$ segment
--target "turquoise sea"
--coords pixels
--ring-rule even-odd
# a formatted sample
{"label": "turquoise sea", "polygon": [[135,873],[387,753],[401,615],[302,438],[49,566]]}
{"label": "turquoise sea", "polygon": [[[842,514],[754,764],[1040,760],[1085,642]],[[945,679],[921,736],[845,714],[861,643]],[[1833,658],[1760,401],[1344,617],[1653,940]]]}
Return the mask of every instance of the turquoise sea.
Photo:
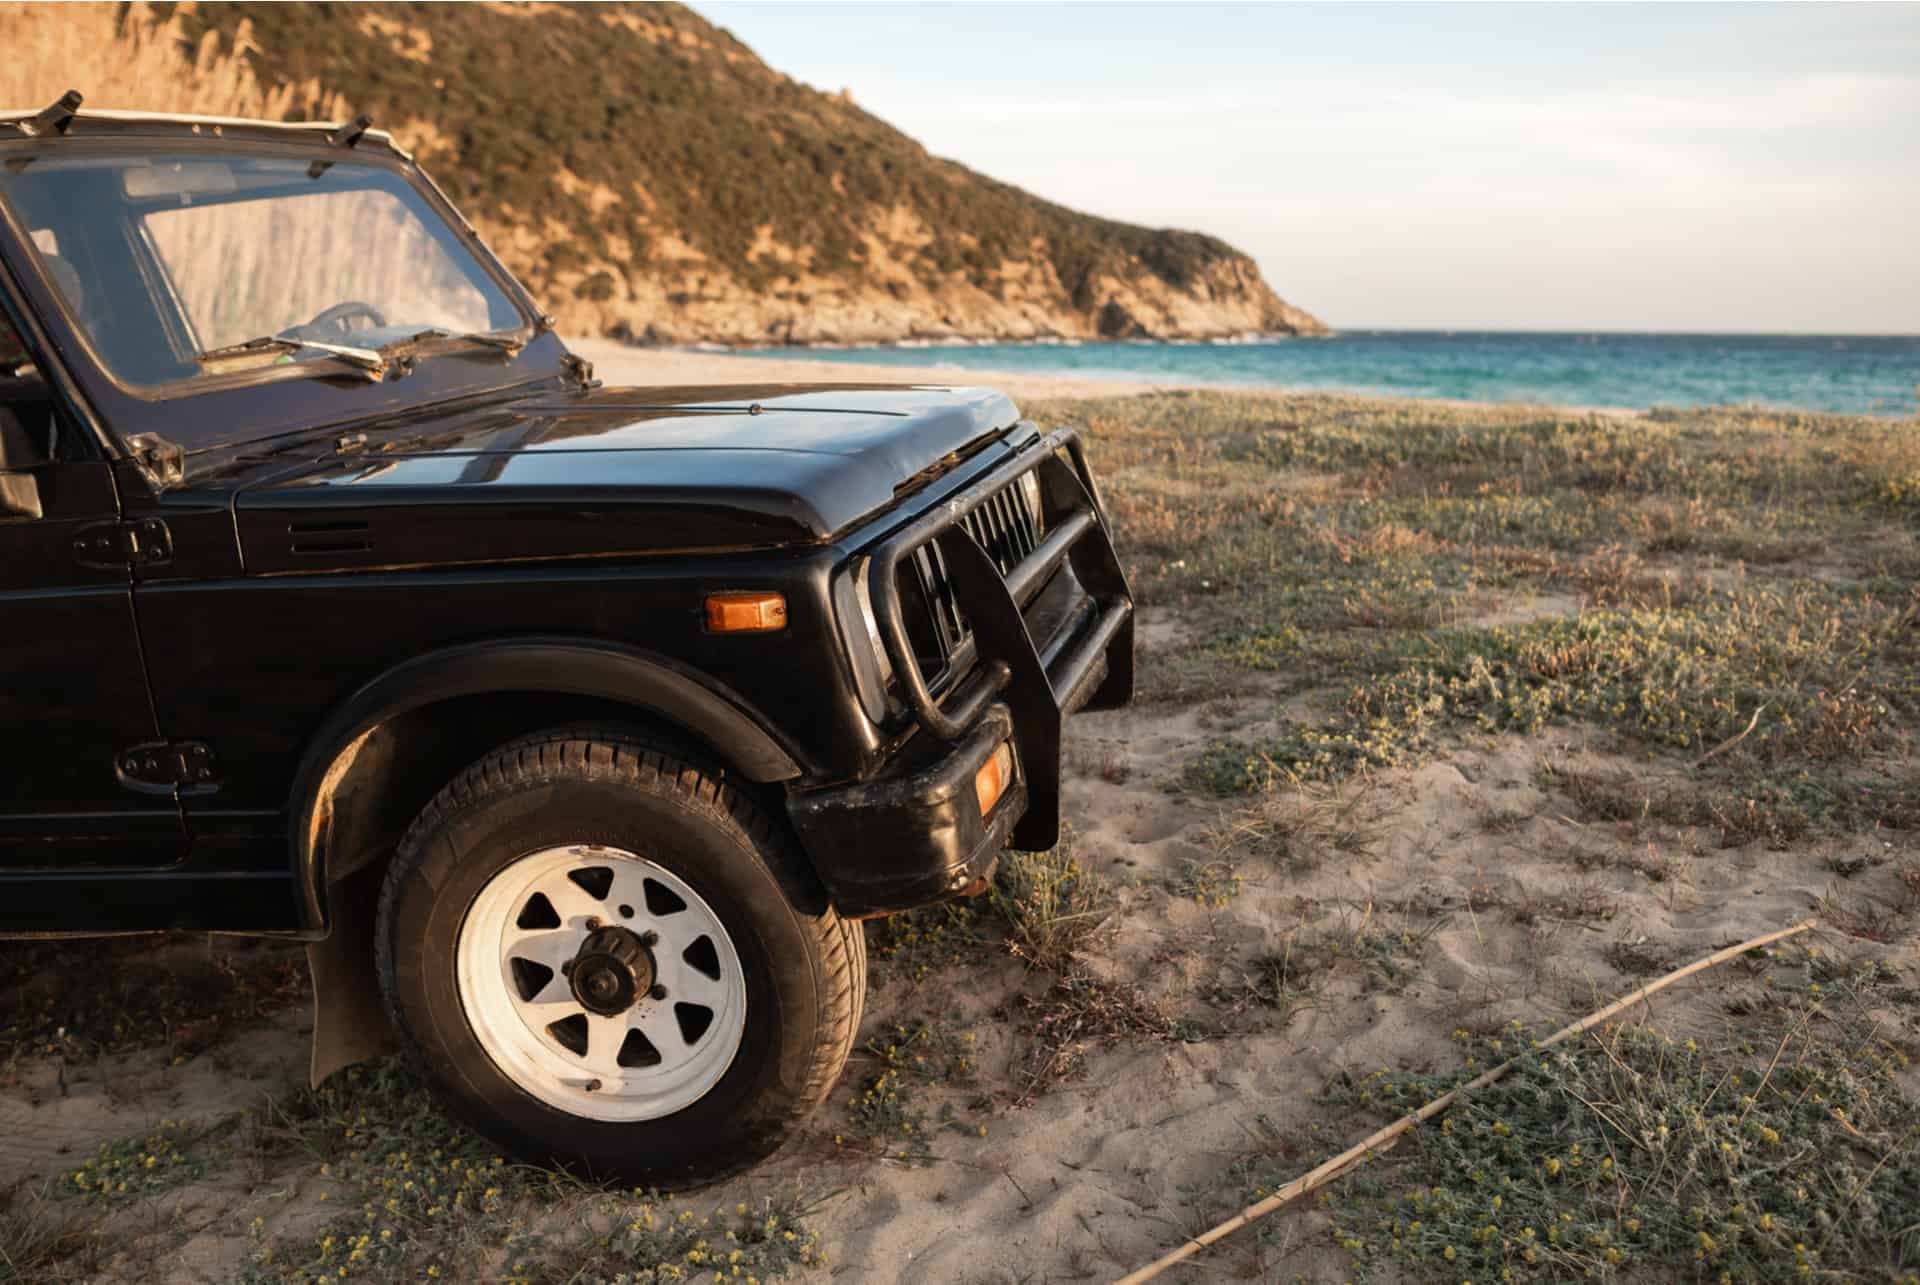
{"label": "turquoise sea", "polygon": [[996,370],[1163,382],[1357,391],[1387,395],[1612,407],[1747,405],[1906,417],[1920,412],[1920,336],[1901,337],[1358,330],[1318,339],[1201,343],[1009,343],[770,349],[755,355],[974,370]]}

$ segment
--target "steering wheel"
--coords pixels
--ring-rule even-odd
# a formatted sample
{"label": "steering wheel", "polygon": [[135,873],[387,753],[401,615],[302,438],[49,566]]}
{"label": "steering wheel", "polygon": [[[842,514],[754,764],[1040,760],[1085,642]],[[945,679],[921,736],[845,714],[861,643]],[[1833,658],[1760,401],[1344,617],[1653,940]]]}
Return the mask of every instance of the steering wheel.
{"label": "steering wheel", "polygon": [[344,339],[349,335],[352,328],[346,324],[349,319],[362,316],[374,327],[383,327],[388,323],[384,315],[370,304],[360,301],[344,301],[327,307],[298,329],[302,333],[317,331],[324,333],[329,329],[338,337]]}

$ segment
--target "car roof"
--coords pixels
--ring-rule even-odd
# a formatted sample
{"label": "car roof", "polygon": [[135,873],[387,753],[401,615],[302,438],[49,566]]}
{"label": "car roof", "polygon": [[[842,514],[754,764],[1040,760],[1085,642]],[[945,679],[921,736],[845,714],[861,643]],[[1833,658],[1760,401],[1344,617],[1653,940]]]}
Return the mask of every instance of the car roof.
{"label": "car roof", "polygon": [[[16,136],[23,139],[68,136],[116,136],[132,138],[207,137],[326,143],[329,135],[349,127],[343,122],[281,122],[247,118],[175,113],[79,109],[65,123],[64,128],[34,133],[21,127],[42,114],[40,108],[0,108],[0,143]],[[356,145],[375,144],[400,157],[411,159],[386,130],[367,128],[354,141]]]}

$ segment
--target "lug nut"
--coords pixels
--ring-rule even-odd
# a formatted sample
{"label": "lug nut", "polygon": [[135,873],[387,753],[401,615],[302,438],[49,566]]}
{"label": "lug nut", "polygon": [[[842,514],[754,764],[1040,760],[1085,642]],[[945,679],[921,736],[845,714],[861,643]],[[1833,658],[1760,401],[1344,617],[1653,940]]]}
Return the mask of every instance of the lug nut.
{"label": "lug nut", "polygon": [[666,999],[668,993],[664,985],[659,984],[655,984],[649,992],[649,998],[657,1001]]}
{"label": "lug nut", "polygon": [[585,925],[588,930],[598,930],[602,925],[599,917],[588,917],[585,922]]}
{"label": "lug nut", "polygon": [[657,932],[649,931],[640,936],[640,944],[644,947],[651,947],[658,943],[659,939]]}

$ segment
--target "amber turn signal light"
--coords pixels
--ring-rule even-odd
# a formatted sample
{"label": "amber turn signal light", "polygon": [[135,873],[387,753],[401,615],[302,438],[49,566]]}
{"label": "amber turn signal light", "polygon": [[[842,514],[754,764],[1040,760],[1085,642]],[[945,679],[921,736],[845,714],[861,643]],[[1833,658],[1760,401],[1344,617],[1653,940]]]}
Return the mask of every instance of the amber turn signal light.
{"label": "amber turn signal light", "polygon": [[787,611],[784,596],[774,592],[736,592],[710,595],[705,600],[707,630],[717,633],[752,632],[768,632],[784,629],[787,623]]}
{"label": "amber turn signal light", "polygon": [[981,815],[988,815],[1012,780],[1013,769],[1010,745],[1003,741],[996,749],[990,759],[976,773],[975,784]]}

